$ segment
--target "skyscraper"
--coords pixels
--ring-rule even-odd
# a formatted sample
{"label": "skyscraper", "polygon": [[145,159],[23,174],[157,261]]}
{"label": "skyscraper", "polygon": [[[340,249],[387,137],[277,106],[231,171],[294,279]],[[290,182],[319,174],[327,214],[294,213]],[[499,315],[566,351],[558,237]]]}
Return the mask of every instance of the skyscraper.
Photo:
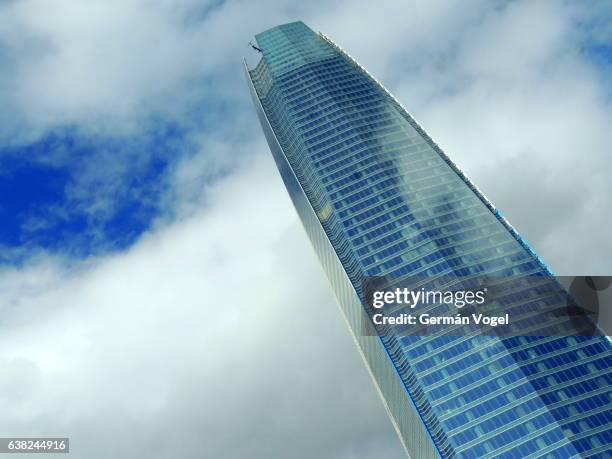
{"label": "skyscraper", "polygon": [[[300,21],[272,28],[255,37],[263,57],[252,71],[244,66],[256,110],[276,163],[301,220],[325,270],[360,351],[370,371],[404,447],[411,457],[605,457],[612,441],[611,372],[612,362],[610,343],[605,336],[406,336],[372,325],[373,334],[362,330],[370,322],[362,282],[372,276],[444,275],[451,272],[463,275],[549,275],[550,271],[511,226],[390,93],[344,51],[324,35],[315,33]],[[510,298],[512,306],[534,300],[517,294]]]}

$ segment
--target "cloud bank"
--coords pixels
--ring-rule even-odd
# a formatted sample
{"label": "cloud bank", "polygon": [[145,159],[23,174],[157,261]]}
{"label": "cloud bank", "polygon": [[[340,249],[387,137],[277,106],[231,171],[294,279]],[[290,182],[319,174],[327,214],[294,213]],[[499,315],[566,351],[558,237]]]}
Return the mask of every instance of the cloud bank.
{"label": "cloud bank", "polygon": [[[269,158],[261,156],[242,171],[210,191],[212,205],[204,212],[146,236],[126,253],[74,268],[52,261],[2,273],[0,360],[4,369],[0,378],[0,430],[5,435],[64,435],[72,437],[72,453],[77,457],[305,457],[379,457],[381,449],[392,456],[399,451],[398,441],[392,436],[390,423],[331,296],[325,288],[326,282],[285,195],[276,191],[282,185]],[[292,265],[291,276],[280,275]]]}

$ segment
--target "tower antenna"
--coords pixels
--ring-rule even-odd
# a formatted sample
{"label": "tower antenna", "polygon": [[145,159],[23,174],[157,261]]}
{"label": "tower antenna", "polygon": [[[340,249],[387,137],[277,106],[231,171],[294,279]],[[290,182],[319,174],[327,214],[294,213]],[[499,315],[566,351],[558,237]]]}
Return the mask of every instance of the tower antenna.
{"label": "tower antenna", "polygon": [[262,53],[262,50],[258,47],[251,42],[253,41],[250,41],[249,44],[252,48],[260,53]]}

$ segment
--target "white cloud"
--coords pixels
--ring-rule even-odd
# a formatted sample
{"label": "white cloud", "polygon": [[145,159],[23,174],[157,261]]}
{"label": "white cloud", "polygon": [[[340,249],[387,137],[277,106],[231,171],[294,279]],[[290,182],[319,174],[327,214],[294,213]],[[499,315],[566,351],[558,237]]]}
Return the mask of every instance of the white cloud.
{"label": "white cloud", "polygon": [[243,83],[239,68],[242,55],[250,53],[247,43],[256,32],[287,20],[288,14],[299,15],[307,6],[297,7],[289,1],[248,2],[237,0],[226,2],[123,0],[95,0],[84,2],[61,0],[51,3],[44,0],[24,0],[0,5],[0,62],[5,61],[10,71],[3,76],[2,87],[10,89],[1,94],[4,109],[0,109],[6,120],[0,131],[3,141],[27,141],[54,127],[75,124],[87,131],[113,135],[133,135],[151,115],[188,121],[186,111],[192,108],[194,103],[205,104],[209,98],[223,99],[230,104],[240,104],[242,92],[236,92],[235,88]]}
{"label": "white cloud", "polygon": [[159,457],[380,457],[373,451],[388,450],[389,458],[402,452],[331,295],[316,260],[285,195],[270,158],[259,155],[240,172],[208,191],[210,206],[194,215],[149,234],[125,254],[98,259],[82,267],[62,268],[61,261],[39,261],[30,266],[2,272],[0,360],[4,363],[0,380],[0,430],[6,435],[70,435],[75,457]]}

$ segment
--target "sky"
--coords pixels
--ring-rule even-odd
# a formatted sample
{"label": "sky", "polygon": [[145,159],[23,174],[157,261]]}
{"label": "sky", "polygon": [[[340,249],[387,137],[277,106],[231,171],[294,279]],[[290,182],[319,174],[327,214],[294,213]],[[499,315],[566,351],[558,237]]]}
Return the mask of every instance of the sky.
{"label": "sky", "polygon": [[242,56],[253,66],[259,57],[247,45],[257,32],[298,19],[331,37],[377,77],[404,105],[554,270],[560,275],[610,275],[612,170],[612,8],[608,2],[530,1],[339,2],[148,0],[0,0],[0,377],[0,431],[3,436],[70,436],[73,457],[380,458],[402,457],[403,452],[275,168],[252,105],[242,71]]}

